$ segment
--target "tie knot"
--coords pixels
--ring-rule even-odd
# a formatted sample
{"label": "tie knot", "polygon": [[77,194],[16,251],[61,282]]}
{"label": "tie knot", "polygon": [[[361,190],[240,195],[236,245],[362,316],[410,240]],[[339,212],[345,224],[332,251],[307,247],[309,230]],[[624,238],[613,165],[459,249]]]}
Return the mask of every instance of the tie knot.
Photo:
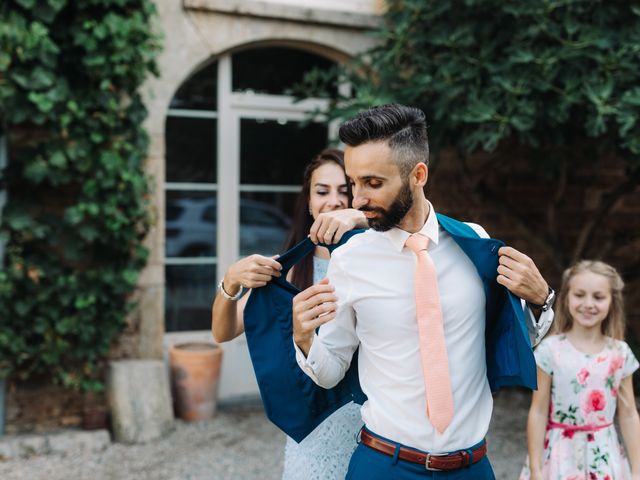
{"label": "tie knot", "polygon": [[414,233],[405,241],[405,246],[417,254],[419,251],[426,250],[429,242],[429,238],[418,233]]}

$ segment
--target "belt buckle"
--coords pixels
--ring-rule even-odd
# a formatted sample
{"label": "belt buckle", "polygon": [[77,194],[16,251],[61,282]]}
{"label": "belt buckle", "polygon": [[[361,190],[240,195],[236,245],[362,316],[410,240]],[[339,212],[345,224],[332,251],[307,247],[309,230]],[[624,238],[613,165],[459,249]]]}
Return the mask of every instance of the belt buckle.
{"label": "belt buckle", "polygon": [[445,457],[449,455],[450,454],[445,453],[441,454],[437,454],[427,453],[426,456],[425,462],[425,466],[426,470],[433,471],[445,471],[442,469],[435,468],[430,466],[431,458],[434,457]]}

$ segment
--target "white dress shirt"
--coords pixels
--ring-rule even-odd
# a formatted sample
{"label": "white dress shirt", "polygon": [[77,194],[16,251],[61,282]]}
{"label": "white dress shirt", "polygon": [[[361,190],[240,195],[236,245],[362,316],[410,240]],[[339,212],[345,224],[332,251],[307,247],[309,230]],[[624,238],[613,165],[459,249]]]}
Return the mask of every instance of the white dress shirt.
{"label": "white dress shirt", "polygon": [[[397,442],[431,453],[442,453],[470,447],[485,437],[492,413],[492,397],[486,373],[485,342],[485,294],[482,282],[472,262],[455,242],[439,225],[432,206],[427,221],[419,233],[430,238],[428,251],[436,267],[454,402],[454,416],[448,428],[440,435],[431,424],[426,414],[425,388],[419,350],[414,291],[415,254],[403,246],[410,233],[396,228],[383,232],[370,230],[354,237],[333,253],[327,276],[334,287],[338,302],[336,318],[321,327],[306,358],[296,346],[297,360],[301,368],[320,386],[330,389],[340,381],[348,368],[355,349],[359,346],[359,378],[362,389],[368,397],[361,410],[364,423],[371,431]],[[541,339],[551,322],[554,313],[548,310],[537,323],[531,313],[527,317],[532,323],[529,330]],[[481,237],[489,237],[479,225],[469,224]]]}

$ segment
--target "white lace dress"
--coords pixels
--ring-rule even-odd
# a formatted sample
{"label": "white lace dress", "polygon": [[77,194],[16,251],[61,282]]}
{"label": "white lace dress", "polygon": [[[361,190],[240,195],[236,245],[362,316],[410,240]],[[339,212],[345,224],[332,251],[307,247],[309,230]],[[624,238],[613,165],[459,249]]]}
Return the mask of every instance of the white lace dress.
{"label": "white lace dress", "polygon": [[[357,445],[356,437],[363,424],[360,412],[360,406],[351,402],[332,414],[299,444],[287,436],[285,451],[283,480],[341,480],[345,478],[350,458]],[[314,257],[314,273],[313,280],[315,284],[326,275],[328,261]]]}

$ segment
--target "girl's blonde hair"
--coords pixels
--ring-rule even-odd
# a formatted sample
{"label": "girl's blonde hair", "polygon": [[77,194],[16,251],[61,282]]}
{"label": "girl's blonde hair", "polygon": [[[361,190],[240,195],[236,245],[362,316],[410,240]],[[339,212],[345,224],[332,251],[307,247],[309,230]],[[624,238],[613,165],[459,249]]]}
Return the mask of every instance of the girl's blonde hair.
{"label": "girl's blonde hair", "polygon": [[603,276],[608,280],[612,297],[609,311],[601,325],[602,334],[620,340],[624,340],[625,326],[624,301],[622,291],[624,287],[624,282],[615,268],[601,261],[587,260],[582,260],[565,270],[562,277],[562,284],[558,300],[558,307],[554,322],[554,332],[561,333],[569,331],[574,323],[570,314],[568,303],[569,285],[572,278],[581,273],[588,272]]}

